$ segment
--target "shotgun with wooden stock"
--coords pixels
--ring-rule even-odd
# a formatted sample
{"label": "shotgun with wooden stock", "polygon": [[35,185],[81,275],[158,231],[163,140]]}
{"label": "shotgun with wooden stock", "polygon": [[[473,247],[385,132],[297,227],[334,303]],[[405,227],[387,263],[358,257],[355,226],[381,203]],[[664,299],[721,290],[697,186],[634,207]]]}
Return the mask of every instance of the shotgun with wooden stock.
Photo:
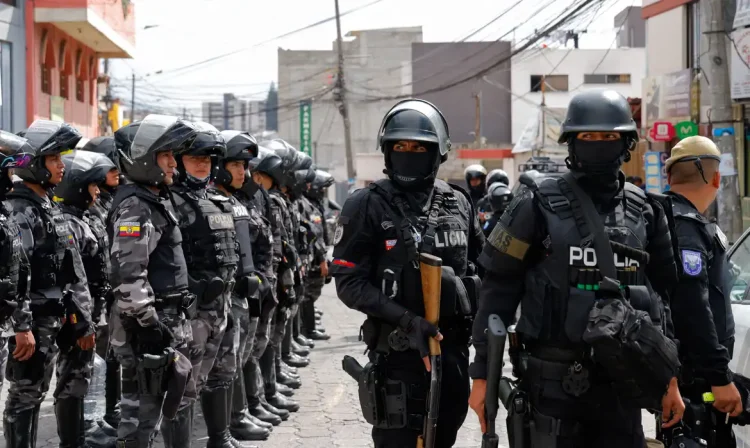
{"label": "shotgun with wooden stock", "polygon": [[[424,422],[423,433],[418,437],[417,448],[434,448],[439,410],[441,379],[442,371],[440,342],[433,338],[429,338],[429,343],[431,374],[427,405],[427,412]],[[426,253],[421,253],[419,259],[423,298],[425,309],[425,320],[437,327],[439,323],[442,270],[442,259]]]}

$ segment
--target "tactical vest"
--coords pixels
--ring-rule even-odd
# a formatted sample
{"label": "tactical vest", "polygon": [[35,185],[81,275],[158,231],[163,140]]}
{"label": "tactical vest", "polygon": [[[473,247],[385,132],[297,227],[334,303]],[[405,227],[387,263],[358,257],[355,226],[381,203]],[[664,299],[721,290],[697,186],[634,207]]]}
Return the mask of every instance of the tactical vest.
{"label": "tactical vest", "polygon": [[[379,287],[385,296],[397,301],[406,308],[418,315],[424,315],[420,272],[415,257],[419,252],[426,252],[441,258],[444,269],[444,283],[448,278],[446,267],[451,270],[459,283],[466,274],[471,221],[469,215],[471,211],[460,206],[454,188],[441,180],[436,179],[430,208],[426,215],[416,213],[410,208],[401,191],[397,190],[390,180],[378,180],[369,186],[384,214],[373,218],[380,221],[374,230],[372,259],[375,267],[369,282]],[[441,325],[450,325],[452,318],[464,315],[455,297],[445,298],[450,288],[445,287],[441,299]]]}
{"label": "tactical vest", "polygon": [[255,227],[255,224],[251,218],[249,209],[236,198],[230,196],[230,201],[233,212],[235,227],[239,262],[237,268],[236,277],[243,277],[254,272],[255,268],[253,260],[252,241],[253,240],[251,227]]}
{"label": "tactical vest", "polygon": [[37,291],[57,287],[63,288],[83,277],[80,272],[81,266],[77,266],[74,259],[73,252],[77,250],[74,236],[59,206],[51,201],[45,201],[30,190],[24,189],[19,189],[8,194],[8,198],[15,209],[21,209],[29,207],[35,208],[41,220],[42,235],[34,235],[35,241],[35,246],[29,260],[31,275],[31,291]]}
{"label": "tactical vest", "polygon": [[309,199],[305,197],[300,198],[300,203],[302,207],[305,218],[309,223],[315,238],[321,245],[325,245],[325,239],[324,235],[325,221],[321,210]]}
{"label": "tactical vest", "polygon": [[[180,227],[183,237],[183,250],[187,264],[191,271],[211,272],[226,275],[220,268],[229,268],[233,273],[239,259],[237,252],[236,234],[232,206],[228,198],[217,194],[208,193],[206,197],[201,197],[190,191],[184,191],[180,189],[175,191],[185,202],[195,215],[193,222],[188,223],[181,219]],[[231,277],[222,279],[227,282]]]}
{"label": "tactical vest", "polygon": [[83,214],[82,219],[89,227],[96,239],[98,248],[96,253],[92,256],[87,255],[82,257],[90,288],[103,288],[109,286],[110,262],[110,244],[105,225],[97,216],[87,212]]}
{"label": "tactical vest", "polygon": [[[548,234],[543,243],[543,259],[527,272],[525,280],[525,293],[522,303],[522,313],[516,329],[526,337],[544,343],[561,346],[580,344],[602,275],[597,267],[597,255],[578,200],[565,181],[560,178],[541,178],[535,192],[540,214],[544,220]],[[636,309],[647,311],[657,326],[662,323],[660,301],[645,278],[647,233],[646,222],[643,213],[646,202],[645,192],[630,184],[625,184],[622,198],[615,207],[603,220],[611,243],[619,249],[614,250],[616,272],[621,285],[625,285],[626,295]],[[513,218],[512,210],[508,210],[501,220],[500,225],[509,226]]]}
{"label": "tactical vest", "polygon": [[254,198],[241,197],[240,200],[247,208],[250,214],[251,220],[251,230],[253,257],[254,264],[258,270],[265,272],[271,269],[273,256],[273,239],[270,219],[271,213],[269,199],[266,192],[258,190]]}
{"label": "tactical vest", "polygon": [[733,346],[731,339],[735,334],[735,324],[731,304],[732,279],[729,270],[727,259],[728,242],[726,237],[716,223],[710,221],[688,205],[679,201],[673,201],[672,209],[675,220],[679,219],[697,222],[701,227],[704,246],[713,250],[708,253],[707,268],[709,287],[709,301],[717,333],[718,341],[729,350],[730,357],[732,356]]}
{"label": "tactical vest", "polygon": [[182,237],[177,220],[169,204],[140,185],[128,184],[118,188],[113,202],[107,227],[109,232],[114,231],[114,224],[111,217],[117,216],[117,209],[120,203],[129,197],[136,196],[152,210],[151,221],[157,231],[161,232],[160,240],[150,255],[148,262],[148,281],[156,297],[182,292],[188,289],[187,267],[182,246]]}
{"label": "tactical vest", "polygon": [[[19,225],[10,217],[10,212],[3,202],[0,206],[0,231],[3,238],[0,241],[0,283],[2,283],[2,291],[4,296],[0,297],[0,300],[15,300],[19,290],[19,271],[23,253],[23,248]],[[21,283],[22,294],[26,293],[25,289],[29,286],[25,278]]]}

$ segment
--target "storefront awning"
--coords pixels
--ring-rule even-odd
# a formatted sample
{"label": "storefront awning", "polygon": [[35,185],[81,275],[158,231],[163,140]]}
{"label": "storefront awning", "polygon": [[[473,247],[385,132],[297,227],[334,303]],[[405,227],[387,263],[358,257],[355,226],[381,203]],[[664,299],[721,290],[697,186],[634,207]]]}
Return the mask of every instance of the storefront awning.
{"label": "storefront awning", "polygon": [[109,58],[135,58],[135,46],[129,42],[126,38],[113,29],[106,21],[90,8],[46,8],[42,7],[34,9],[34,19],[36,23],[51,23],[96,52],[100,57]]}

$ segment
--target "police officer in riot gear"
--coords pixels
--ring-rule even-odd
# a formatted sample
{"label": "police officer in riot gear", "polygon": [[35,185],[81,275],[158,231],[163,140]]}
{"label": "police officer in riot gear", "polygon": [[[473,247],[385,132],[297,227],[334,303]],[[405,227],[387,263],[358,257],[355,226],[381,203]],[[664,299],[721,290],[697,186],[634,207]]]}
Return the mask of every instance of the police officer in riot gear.
{"label": "police officer in riot gear", "polygon": [[513,198],[513,194],[506,184],[498,182],[489,187],[488,194],[486,198],[491,208],[491,214],[487,220],[483,223],[483,230],[486,237],[488,237],[507,208]]}
{"label": "police officer in riot gear", "polygon": [[[469,372],[474,380],[470,403],[485,430],[484,412],[487,366],[486,332],[489,314],[497,314],[508,327],[521,303],[521,314],[516,331],[523,341],[523,355],[513,361],[521,376],[520,392],[533,411],[511,412],[509,418],[534,423],[531,434],[524,435],[533,447],[644,447],[640,406],[629,404],[629,397],[619,393],[635,383],[642,372],[628,372],[631,378],[626,382],[610,380],[611,371],[600,364],[603,358],[610,359],[613,353],[597,352],[595,360],[583,338],[595,300],[605,298],[601,285],[607,286],[604,270],[614,271],[623,289],[614,289],[613,296],[625,290],[631,307],[646,311],[654,325],[669,329],[667,302],[677,275],[667,219],[661,206],[632,185],[626,184],[620,169],[639,137],[626,98],[611,90],[592,90],[577,94],[571,101],[559,140],[568,145],[571,177],[541,179],[531,187],[520,190],[490,235],[479,261],[486,270],[472,336],[477,353]],[[659,392],[647,398],[661,403],[665,425],[672,425],[679,421],[684,409],[674,377],[661,385],[667,392],[662,399]],[[603,233],[616,248],[613,267],[600,267],[597,260],[602,252],[598,243]],[[603,228],[589,230],[587,218],[582,217],[584,204],[605,223]],[[510,447],[517,447],[522,438],[510,436]]]}
{"label": "police officer in riot gear", "polygon": [[260,402],[266,410],[278,415],[283,419],[288,418],[290,412],[299,411],[299,404],[281,394],[277,387],[277,382],[295,388],[301,385],[299,376],[289,370],[286,363],[281,358],[282,343],[291,313],[291,308],[297,301],[295,288],[301,262],[295,245],[296,237],[296,228],[293,224],[289,200],[280,189],[287,187],[289,175],[297,163],[298,157],[296,149],[286,146],[275,151],[261,147],[257,164],[253,169],[253,177],[269,194],[271,200],[273,217],[278,226],[279,236],[278,241],[274,236],[274,257],[277,268],[276,275],[276,288],[278,304],[273,317],[271,330],[267,346],[259,361],[263,376],[264,392],[266,403]]}
{"label": "police officer in riot gear", "polygon": [[[678,269],[680,280],[676,285],[671,309],[676,338],[680,341],[680,353],[683,365],[680,380],[680,390],[693,406],[703,407],[703,393],[710,391],[714,396],[715,418],[700,418],[703,422],[685,421],[691,436],[705,439],[710,447],[732,447],[736,444],[731,428],[726,422],[725,413],[735,417],[743,411],[742,397],[734,383],[729,364],[733,354],[735,328],[730,299],[732,285],[727,260],[728,240],[718,225],[703,215],[714,200],[720,187],[720,152],[713,141],[700,135],[681,140],[672,150],[671,156],[666,162],[670,190],[665,194],[671,198],[675,227],[675,234],[681,263]],[[666,430],[667,442],[669,447],[670,435]]]}
{"label": "police officer in riot gear", "polygon": [[[107,322],[105,300],[110,291],[109,276],[110,267],[108,238],[106,234],[106,229],[98,219],[93,219],[87,212],[96,205],[100,192],[100,185],[106,182],[109,171],[114,168],[113,162],[104,155],[88,151],[78,150],[64,155],[65,173],[63,180],[55,187],[55,200],[60,203],[65,217],[71,228],[80,252],[88,281],[89,290],[93,301],[92,320],[97,330],[97,354],[105,355],[108,342],[108,330],[101,331],[100,327],[105,327]],[[91,445],[97,447],[113,445],[116,437],[116,430],[104,422],[99,423],[92,420],[85,420],[86,441]]]}
{"label": "police officer in riot gear", "polygon": [[[378,134],[379,149],[383,151],[388,179],[378,181],[350,196],[344,205],[335,230],[332,269],[339,297],[346,305],[368,315],[362,332],[369,351],[370,367],[388,381],[359,386],[373,389],[360,392],[361,396],[368,394],[377,402],[362,405],[383,410],[380,420],[365,411],[365,417],[373,426],[372,436],[376,447],[413,446],[422,432],[429,378],[425,373],[428,337],[441,340],[443,373],[437,429],[437,447],[450,447],[455,443],[456,435],[466,416],[469,387],[467,372],[472,297],[456,284],[474,280],[473,265],[481,250],[484,238],[477,221],[469,194],[460,188],[436,179],[439,165],[446,160],[451,146],[447,122],[434,105],[420,99],[408,99],[396,104],[385,116]],[[425,252],[441,258],[443,267],[439,329],[425,320],[419,271],[415,262],[418,252]]]}
{"label": "police officer in riot gear", "polygon": [[305,288],[305,300],[302,305],[301,314],[302,334],[313,340],[330,340],[330,335],[320,332],[316,327],[316,316],[314,304],[321,295],[323,286],[326,282],[330,281],[327,254],[327,250],[331,243],[331,238],[325,218],[324,207],[324,201],[327,189],[335,182],[331,174],[321,170],[315,170],[315,177],[305,192],[305,198],[309,203],[306,208],[316,233],[315,245],[319,251],[321,258],[313,263],[313,268],[309,274]]}
{"label": "police officer in riot gear", "polygon": [[[93,298],[103,298],[105,302],[105,320],[97,322],[97,334],[96,353],[106,361],[105,392],[105,413],[103,417],[103,421],[115,428],[119,425],[120,416],[121,372],[120,366],[109,346],[109,325],[107,321],[114,299],[109,278],[107,273],[107,277],[88,277],[90,291]],[[100,195],[93,205],[85,212],[84,217],[97,239],[100,253],[106,254],[106,262],[109,267],[109,256],[111,247],[107,233],[107,219],[116,190],[120,183],[119,155],[116,145],[115,137],[104,136],[90,139],[82,150],[102,154],[112,162],[112,166],[106,174],[106,180],[99,184]],[[122,138],[123,134],[117,134],[117,138]]]}
{"label": "police officer in riot gear", "polygon": [[465,169],[464,174],[468,190],[471,196],[473,203],[476,204],[483,198],[486,192],[486,186],[487,170],[482,165],[474,164],[469,166]]}
{"label": "police officer in riot gear", "polygon": [[[22,242],[18,225],[11,217],[11,208],[3,201],[0,206],[0,286],[0,331],[4,332],[13,329],[16,346],[15,354],[8,353],[8,338],[4,337],[0,338],[0,393],[5,377],[8,357],[12,356],[19,361],[26,361],[34,354],[36,343],[32,330],[32,316],[29,306],[28,289],[28,266],[22,251]],[[0,200],[4,201],[12,186],[9,170],[15,167],[22,167],[30,162],[34,152],[26,139],[4,131],[0,131]],[[14,434],[9,433],[10,427],[5,425],[6,446],[27,446],[29,442],[13,442]],[[28,437],[28,434],[18,434],[18,437]]]}
{"label": "police officer in riot gear", "polygon": [[234,290],[231,299],[231,310],[234,321],[238,329],[238,345],[236,349],[236,373],[232,388],[231,407],[232,411],[230,429],[232,436],[240,440],[265,440],[268,436],[272,425],[257,421],[248,414],[245,402],[245,391],[242,375],[242,368],[252,354],[252,347],[261,312],[262,302],[260,286],[269,289],[268,281],[263,274],[257,271],[254,261],[253,241],[258,238],[259,226],[257,214],[251,215],[250,211],[234,194],[242,188],[245,181],[245,174],[250,160],[258,155],[258,146],[256,140],[249,133],[230,130],[220,132],[227,145],[226,155],[218,160],[218,169],[215,181],[216,191],[228,198],[233,211],[239,259]]}
{"label": "police officer in riot gear", "polygon": [[[64,385],[55,389],[55,412],[61,446],[81,446],[85,444],[83,430],[83,399],[87,391],[90,372],[91,351],[94,347],[94,329],[89,320],[75,333],[77,340],[58,341],[58,337],[63,333],[67,307],[73,299],[84,312],[90,313],[92,306],[81,256],[76,245],[75,237],[59,206],[51,200],[50,190],[63,179],[64,167],[60,153],[75,147],[81,136],[76,129],[65,123],[37,119],[24,133],[33,152],[29,162],[12,170],[21,180],[8,195],[13,217],[19,226],[25,254],[30,266],[30,309],[33,316],[32,330],[37,343],[37,349],[32,357],[22,362],[18,359],[8,359],[10,388],[4,416],[6,439],[10,447],[34,446],[39,409],[50,383],[55,357],[60,376],[57,380]],[[58,344],[65,343],[70,350],[62,350]],[[17,348],[11,339],[10,352]]]}
{"label": "police officer in riot gear", "polygon": [[[231,315],[231,296],[235,283],[234,277],[239,257],[235,247],[237,237],[233,217],[233,210],[229,198],[207,188],[220,158],[226,154],[226,143],[217,129],[207,123],[195,122],[194,126],[198,132],[194,140],[175,152],[178,175],[171,189],[183,239],[182,246],[188,268],[189,289],[197,295],[197,314],[191,321],[193,339],[188,345],[191,361],[209,438],[207,447],[212,448],[232,448],[236,443],[229,431],[231,389],[236,371],[236,350],[239,343],[239,327]],[[188,446],[182,440],[192,432],[191,419],[181,420],[176,419],[166,427],[162,426],[167,444],[173,446]],[[182,406],[192,408],[192,403],[186,399]]]}
{"label": "police officer in riot gear", "polygon": [[488,194],[482,197],[476,204],[476,208],[480,218],[480,222],[484,225],[488,217],[484,216],[492,213],[492,208],[489,201],[489,192],[492,185],[499,182],[509,187],[510,185],[509,179],[506,172],[501,169],[493,169],[487,174],[486,181],[486,189]]}
{"label": "police officer in riot gear", "polygon": [[[173,152],[192,142],[197,133],[192,125],[176,117],[151,114],[142,121],[130,124],[118,130],[115,136],[121,156],[121,167],[127,183],[117,189],[108,220],[108,233],[111,243],[112,284],[115,300],[110,318],[110,341],[116,356],[122,367],[122,386],[121,419],[118,429],[118,446],[132,448],[151,445],[164,402],[165,390],[158,384],[138,382],[138,371],[152,372],[148,377],[159,378],[170,373],[167,366],[181,358],[189,358],[188,344],[193,340],[189,318],[193,311],[196,298],[188,291],[188,276],[180,230],[167,186],[172,184],[176,166]],[[191,407],[183,407],[183,411],[176,414],[174,421],[165,424],[185,428],[192,417]],[[190,433],[179,432],[167,446],[189,446]],[[186,384],[185,399],[194,401],[196,394],[193,379]],[[162,360],[158,367],[145,363],[147,355]],[[165,440],[173,435],[164,431]],[[175,350],[182,355],[178,359]]]}

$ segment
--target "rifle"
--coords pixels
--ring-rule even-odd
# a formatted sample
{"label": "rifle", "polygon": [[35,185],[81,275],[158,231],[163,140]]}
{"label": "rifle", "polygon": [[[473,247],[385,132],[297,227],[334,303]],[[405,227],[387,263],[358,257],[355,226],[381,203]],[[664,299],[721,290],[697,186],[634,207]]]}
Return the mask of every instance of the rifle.
{"label": "rifle", "polygon": [[[507,333],[504,324],[498,315],[493,314],[489,316],[488,328],[488,357],[487,364],[488,368],[487,377],[487,385],[485,399],[485,418],[487,422],[487,431],[482,438],[482,448],[497,448],[499,443],[499,438],[496,432],[495,423],[499,407],[498,402],[501,398],[504,404],[510,393],[507,389],[507,385],[503,385],[501,394],[501,384],[504,352]],[[502,393],[506,397],[499,397]]]}
{"label": "rifle", "polygon": [[[427,414],[424,420],[423,434],[418,437],[417,448],[434,448],[435,440],[439,410],[440,391],[442,370],[441,363],[441,350],[439,342],[433,338],[429,338],[429,342],[431,369],[431,375],[427,406]],[[426,253],[420,253],[419,261],[424,305],[425,305],[425,320],[436,326],[439,322],[442,270],[442,259]]]}

